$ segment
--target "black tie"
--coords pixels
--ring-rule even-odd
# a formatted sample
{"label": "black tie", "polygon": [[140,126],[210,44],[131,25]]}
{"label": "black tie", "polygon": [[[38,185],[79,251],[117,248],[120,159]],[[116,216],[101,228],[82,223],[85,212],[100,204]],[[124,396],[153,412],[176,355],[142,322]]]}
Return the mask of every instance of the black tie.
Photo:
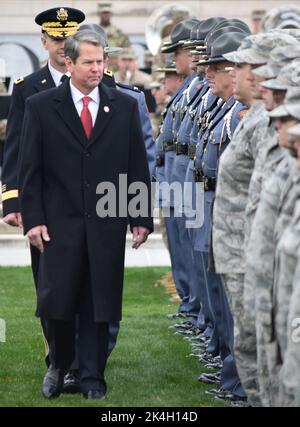
{"label": "black tie", "polygon": [[68,79],[68,76],[65,74],[63,74],[60,79],[61,84],[62,83]]}

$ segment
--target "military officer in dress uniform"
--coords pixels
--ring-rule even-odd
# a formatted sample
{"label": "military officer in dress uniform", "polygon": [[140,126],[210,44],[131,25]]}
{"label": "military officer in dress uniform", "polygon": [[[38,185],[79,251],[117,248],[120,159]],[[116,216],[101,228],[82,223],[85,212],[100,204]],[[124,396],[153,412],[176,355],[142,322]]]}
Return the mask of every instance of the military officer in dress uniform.
{"label": "military officer in dress uniform", "polygon": [[[17,179],[18,172],[17,168],[19,148],[26,99],[31,96],[42,91],[59,86],[64,78],[68,78],[65,74],[67,71],[65,63],[64,46],[66,38],[73,35],[78,31],[80,23],[85,19],[85,15],[79,9],[58,7],[42,12],[36,16],[35,22],[41,26],[42,34],[41,38],[43,46],[49,52],[49,58],[46,66],[28,76],[19,78],[15,82],[11,98],[11,102],[7,125],[7,133],[4,154],[4,159],[2,181],[2,196],[4,221],[13,226],[22,226],[22,221],[20,213]],[[38,271],[40,256],[39,250],[30,245],[32,268],[35,284],[37,286]],[[41,317],[41,322],[46,342],[46,363],[49,364],[47,322]]]}

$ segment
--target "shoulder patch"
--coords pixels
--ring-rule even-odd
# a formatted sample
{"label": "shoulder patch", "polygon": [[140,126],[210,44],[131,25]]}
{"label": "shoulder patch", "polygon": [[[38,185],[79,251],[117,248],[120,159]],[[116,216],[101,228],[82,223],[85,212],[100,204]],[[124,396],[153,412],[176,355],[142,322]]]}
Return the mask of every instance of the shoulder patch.
{"label": "shoulder patch", "polygon": [[131,85],[125,84],[117,81],[116,84],[118,86],[122,88],[127,89],[140,93],[141,91],[138,87]]}
{"label": "shoulder patch", "polygon": [[107,76],[112,77],[113,75],[112,71],[108,70],[104,71],[104,74]]}
{"label": "shoulder patch", "polygon": [[21,83],[25,80],[24,77],[20,77],[13,82],[17,85]]}
{"label": "shoulder patch", "polygon": [[249,110],[248,109],[244,109],[237,113],[237,117],[238,116],[240,120],[242,120],[246,114],[247,114]]}

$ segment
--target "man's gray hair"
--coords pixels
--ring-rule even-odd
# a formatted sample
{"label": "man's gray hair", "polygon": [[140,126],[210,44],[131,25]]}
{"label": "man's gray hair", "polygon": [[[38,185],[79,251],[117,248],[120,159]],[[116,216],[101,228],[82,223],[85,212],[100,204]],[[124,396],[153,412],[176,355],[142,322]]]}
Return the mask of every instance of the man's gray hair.
{"label": "man's gray hair", "polygon": [[88,30],[82,30],[77,32],[74,36],[67,38],[65,42],[64,49],[65,56],[69,56],[73,63],[75,63],[79,55],[79,49],[81,43],[86,43],[91,44],[95,46],[101,46],[104,51],[105,46],[103,38],[98,34],[94,31]]}

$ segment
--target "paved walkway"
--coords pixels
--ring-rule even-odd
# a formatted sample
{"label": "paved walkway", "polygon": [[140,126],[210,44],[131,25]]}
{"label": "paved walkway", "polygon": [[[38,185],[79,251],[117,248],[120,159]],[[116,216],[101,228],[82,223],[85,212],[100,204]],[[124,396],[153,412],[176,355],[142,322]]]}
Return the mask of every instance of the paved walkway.
{"label": "paved walkway", "polygon": [[[148,242],[137,250],[131,249],[131,236],[127,235],[127,240],[125,260],[125,267],[131,267],[158,266],[170,266],[170,261],[169,254],[162,241],[161,234],[154,234],[149,236]],[[20,235],[13,235],[13,239],[11,235],[0,235],[0,266],[26,266],[30,265],[30,257],[27,239]]]}

